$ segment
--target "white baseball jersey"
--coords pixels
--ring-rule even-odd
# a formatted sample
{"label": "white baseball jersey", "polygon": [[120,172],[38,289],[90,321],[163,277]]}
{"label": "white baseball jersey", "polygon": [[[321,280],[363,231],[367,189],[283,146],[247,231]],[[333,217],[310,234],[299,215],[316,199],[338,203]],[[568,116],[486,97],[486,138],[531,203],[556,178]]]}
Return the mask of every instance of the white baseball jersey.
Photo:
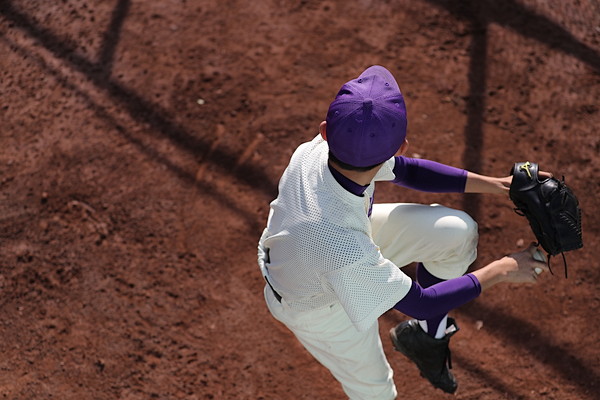
{"label": "white baseball jersey", "polygon": [[389,181],[393,179],[394,157],[385,163],[362,197],[350,193],[335,180],[328,167],[328,144],[318,135],[313,140],[298,147],[282,177],[279,186],[279,195],[272,203],[267,225],[259,244],[259,262],[262,272],[290,308],[297,311],[306,311],[325,307],[336,302],[340,303],[357,329],[363,331],[369,328],[378,318],[404,297],[411,287],[411,279],[393,263],[383,257],[378,247],[372,240],[371,225],[368,214],[375,181]]}

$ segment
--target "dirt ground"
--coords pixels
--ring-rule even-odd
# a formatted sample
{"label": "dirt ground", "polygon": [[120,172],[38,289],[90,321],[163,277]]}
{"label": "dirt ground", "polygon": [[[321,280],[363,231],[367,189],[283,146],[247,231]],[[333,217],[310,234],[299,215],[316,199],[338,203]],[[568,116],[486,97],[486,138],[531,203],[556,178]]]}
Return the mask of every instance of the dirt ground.
{"label": "dirt ground", "polygon": [[[537,399],[576,400],[600,398],[600,270],[594,250],[599,248],[600,182],[600,4],[594,0],[545,1],[541,0],[419,0],[377,1],[263,0],[63,1],[1,0],[0,5],[0,309],[0,399],[112,399],[344,399],[340,386],[267,311],[261,295],[264,284],[256,264],[256,244],[287,160],[297,145],[312,138],[339,86],[373,64],[383,64],[395,74],[407,100],[411,154],[495,176],[506,176],[514,161],[532,160],[566,180],[578,195],[583,208],[585,248],[566,254],[570,276],[565,280],[561,258],[553,259],[554,275],[544,274],[535,286],[501,285],[452,313],[462,329],[452,340],[454,371],[460,384],[457,399]],[[508,196],[424,194],[383,183],[377,188],[377,201],[440,203],[467,210],[480,224],[479,267],[533,240],[526,220],[513,212]],[[451,397],[433,389],[403,357],[392,350],[386,331],[407,316],[391,310],[379,319],[384,344],[402,399],[442,399]]]}

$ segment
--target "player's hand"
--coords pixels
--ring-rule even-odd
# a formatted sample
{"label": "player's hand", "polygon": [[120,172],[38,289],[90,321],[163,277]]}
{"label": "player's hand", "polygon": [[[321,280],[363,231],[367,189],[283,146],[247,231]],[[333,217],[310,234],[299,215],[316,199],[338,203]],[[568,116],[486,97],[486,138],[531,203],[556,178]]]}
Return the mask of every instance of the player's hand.
{"label": "player's hand", "polygon": [[[499,190],[500,193],[508,193],[510,186],[512,182],[513,175],[508,176],[500,178],[497,179]],[[538,171],[538,176],[545,179],[552,178],[553,174],[549,172],[543,171]]]}
{"label": "player's hand", "polygon": [[502,260],[506,262],[506,271],[505,282],[518,283],[532,283],[536,282],[538,275],[549,270],[548,266],[546,262],[535,260],[534,255],[537,250],[536,244],[531,244],[528,248],[522,251],[511,254],[507,256]]}

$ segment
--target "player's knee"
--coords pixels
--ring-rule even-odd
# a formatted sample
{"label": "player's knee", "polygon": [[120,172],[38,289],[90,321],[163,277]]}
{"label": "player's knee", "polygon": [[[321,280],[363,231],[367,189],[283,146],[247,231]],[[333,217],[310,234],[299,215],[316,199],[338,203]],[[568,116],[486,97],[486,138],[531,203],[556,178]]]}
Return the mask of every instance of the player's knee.
{"label": "player's knee", "polygon": [[469,259],[471,263],[477,255],[478,236],[478,225],[473,218],[464,212],[462,212],[460,217],[463,224],[463,227],[457,235],[458,242],[457,243],[457,252],[467,259]]}
{"label": "player's knee", "polygon": [[457,245],[464,243],[470,243],[478,238],[478,226],[474,219],[464,211],[454,210],[453,214],[444,217],[437,221],[436,225],[444,235]]}
{"label": "player's knee", "polygon": [[461,275],[465,273],[469,265],[474,261],[477,256],[478,234],[478,224],[466,212],[461,212],[460,216],[463,226],[459,235],[457,232],[457,237],[458,241],[456,245],[456,250],[457,256],[463,260],[466,266],[462,272],[461,270]]}
{"label": "player's knee", "polygon": [[471,240],[478,237],[478,224],[470,215],[463,211],[460,211],[460,218],[464,224],[463,232],[463,236],[465,240]]}

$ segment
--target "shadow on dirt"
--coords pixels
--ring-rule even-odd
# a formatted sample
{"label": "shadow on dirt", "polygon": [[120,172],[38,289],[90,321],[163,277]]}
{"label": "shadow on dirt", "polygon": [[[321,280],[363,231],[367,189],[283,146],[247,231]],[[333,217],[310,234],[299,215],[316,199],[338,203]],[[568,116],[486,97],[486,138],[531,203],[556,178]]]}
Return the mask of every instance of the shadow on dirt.
{"label": "shadow on dirt", "polygon": [[[510,342],[514,345],[524,349],[536,358],[552,368],[563,380],[571,382],[579,388],[582,393],[593,393],[598,390],[597,386],[600,381],[600,375],[594,372],[593,368],[574,356],[566,349],[557,344],[553,344],[544,332],[530,322],[520,319],[496,309],[487,307],[479,302],[471,302],[460,308],[459,313],[473,320],[485,320],[486,330],[490,332],[496,332],[499,337]],[[470,369],[467,362],[463,367],[476,375],[480,372],[475,365]],[[565,326],[558,329],[567,329]],[[486,382],[489,377],[485,376]]]}
{"label": "shadow on dirt", "polygon": [[[213,165],[223,173],[233,175],[237,179],[250,185],[255,190],[260,190],[272,197],[276,192],[276,185],[259,166],[245,165],[242,171],[228,167],[236,164],[239,155],[218,149],[210,149],[210,145],[170,119],[168,111],[137,94],[120,83],[110,78],[112,62],[119,37],[119,33],[124,22],[130,5],[130,0],[120,0],[113,13],[112,20],[105,34],[99,61],[93,62],[77,54],[75,44],[56,36],[53,32],[36,24],[30,17],[13,7],[9,1],[0,2],[0,13],[15,26],[25,31],[55,56],[85,75],[95,86],[109,95],[116,103],[124,108],[132,118],[138,122],[149,124],[153,128],[146,133],[156,132],[160,135],[167,138],[180,149],[197,157],[202,157],[203,161]],[[195,182],[195,175],[185,172],[187,181]],[[172,168],[170,164],[165,164],[167,168]],[[173,171],[181,175],[183,171]]]}

